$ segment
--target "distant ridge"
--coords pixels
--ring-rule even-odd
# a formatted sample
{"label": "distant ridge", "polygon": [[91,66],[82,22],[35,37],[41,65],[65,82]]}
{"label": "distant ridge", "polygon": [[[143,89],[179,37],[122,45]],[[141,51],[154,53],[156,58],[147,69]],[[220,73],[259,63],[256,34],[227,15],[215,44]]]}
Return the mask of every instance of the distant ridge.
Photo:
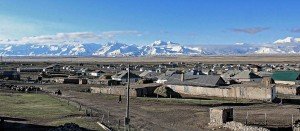
{"label": "distant ridge", "polygon": [[7,44],[0,44],[0,51],[1,55],[6,56],[98,56],[109,57],[132,56],[157,56],[161,55],[168,56],[185,55],[189,56],[210,55],[242,55],[265,54],[300,54],[300,49],[299,38],[293,38],[289,37],[282,40],[278,40],[271,44],[254,45],[243,43],[239,43],[232,45],[213,45],[191,46],[184,46],[178,43],[170,42],[171,41],[166,42],[161,40],[156,41],[145,46],[130,45],[122,43],[116,42],[112,42],[104,44],[96,43],[79,43],[81,42],[70,44],[61,43],[45,44],[15,44],[11,43]]}

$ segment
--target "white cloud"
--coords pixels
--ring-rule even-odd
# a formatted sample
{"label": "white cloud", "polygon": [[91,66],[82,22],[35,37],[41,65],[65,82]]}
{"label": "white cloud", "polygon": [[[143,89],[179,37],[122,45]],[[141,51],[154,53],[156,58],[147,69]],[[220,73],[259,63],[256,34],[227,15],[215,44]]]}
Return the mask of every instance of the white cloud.
{"label": "white cloud", "polygon": [[255,34],[271,29],[268,27],[252,27],[250,28],[238,28],[230,29],[234,32],[241,33],[251,34]]}
{"label": "white cloud", "polygon": [[24,37],[20,39],[16,40],[1,40],[0,38],[0,43],[5,44],[13,43],[14,44],[22,44],[26,43],[41,44],[50,44],[69,43],[76,43],[81,42],[79,43],[90,42],[99,42],[100,40],[107,39],[114,39],[119,36],[126,35],[134,35],[138,36],[142,34],[141,32],[137,31],[109,31],[105,32],[102,32],[98,34],[92,33],[94,32],[80,32],[62,33],[58,33],[54,35],[44,35],[38,36]]}
{"label": "white cloud", "polygon": [[59,43],[70,42],[83,41],[87,42],[92,41],[96,41],[101,39],[101,36],[95,34],[90,32],[74,32],[72,33],[58,33],[55,35],[46,35],[31,37],[24,37],[19,40],[18,39],[18,43]]}

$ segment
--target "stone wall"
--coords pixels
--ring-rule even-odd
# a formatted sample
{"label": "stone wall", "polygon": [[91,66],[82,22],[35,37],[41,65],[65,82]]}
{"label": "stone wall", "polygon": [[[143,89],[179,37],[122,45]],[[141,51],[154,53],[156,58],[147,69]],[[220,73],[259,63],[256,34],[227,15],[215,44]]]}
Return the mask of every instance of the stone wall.
{"label": "stone wall", "polygon": [[193,95],[201,95],[205,96],[222,97],[238,98],[249,99],[253,99],[269,101],[274,99],[276,94],[275,90],[275,86],[263,87],[265,86],[247,86],[242,84],[238,86],[218,87],[197,87],[193,86],[175,85],[166,85],[171,88],[176,92],[184,94]]}
{"label": "stone wall", "polygon": [[[99,93],[108,94],[121,95],[125,95],[126,93],[126,88],[111,87],[113,88],[109,87],[102,88],[96,87],[91,87],[91,93]],[[130,96],[136,96],[135,92],[136,94],[136,92],[131,89],[130,94]]]}
{"label": "stone wall", "polygon": [[210,108],[210,121],[209,125],[212,126],[220,126],[227,122],[232,121],[233,121],[233,108],[231,107],[216,107],[214,108]]}
{"label": "stone wall", "polygon": [[[122,95],[126,95],[126,87],[122,88],[123,87],[106,87],[102,88],[96,87],[91,87],[91,93],[101,93],[105,94]],[[154,94],[154,90],[158,87],[144,87],[142,88],[130,88],[130,96],[137,97],[149,96],[153,96]]]}
{"label": "stone wall", "polygon": [[300,86],[296,85],[289,85],[280,84],[276,85],[276,91],[277,93],[286,94],[296,95],[297,93],[297,89],[300,90],[297,88],[300,88]]}
{"label": "stone wall", "polygon": [[294,81],[285,81],[275,80],[275,83],[278,84],[282,84],[295,85],[297,83]]}

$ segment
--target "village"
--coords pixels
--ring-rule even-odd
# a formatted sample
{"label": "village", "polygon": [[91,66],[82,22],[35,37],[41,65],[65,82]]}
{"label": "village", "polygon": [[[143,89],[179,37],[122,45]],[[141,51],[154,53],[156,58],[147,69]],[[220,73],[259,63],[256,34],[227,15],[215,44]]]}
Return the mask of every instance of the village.
{"label": "village", "polygon": [[[191,130],[233,130],[237,129],[258,130],[294,130],[299,129],[300,109],[299,111],[300,95],[300,88],[299,84],[300,78],[300,64],[225,64],[219,63],[215,64],[196,62],[176,62],[154,63],[135,63],[131,64],[125,63],[59,63],[37,62],[1,62],[1,86],[0,84],[1,96],[8,93],[35,94],[47,94],[56,99],[67,102],[67,105],[71,105],[83,112],[81,117],[92,123],[99,122],[110,130],[119,130],[123,128],[127,90],[127,86],[129,86],[130,106],[130,125],[133,130],[163,130],[167,129],[176,130],[186,129]],[[93,127],[85,127],[93,130],[100,130],[100,126],[96,125]],[[2,122],[1,126],[7,129],[15,129]],[[35,121],[34,124],[46,124]],[[35,127],[28,126],[34,130]]]}

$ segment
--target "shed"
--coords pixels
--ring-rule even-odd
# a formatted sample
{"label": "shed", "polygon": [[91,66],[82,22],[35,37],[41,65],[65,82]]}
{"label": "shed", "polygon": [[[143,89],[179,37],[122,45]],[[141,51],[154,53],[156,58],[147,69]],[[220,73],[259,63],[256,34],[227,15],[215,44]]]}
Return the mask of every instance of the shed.
{"label": "shed", "polygon": [[233,108],[231,107],[213,107],[215,108],[210,108],[210,123],[208,124],[215,126],[220,126],[224,123],[228,122],[233,121]]}

